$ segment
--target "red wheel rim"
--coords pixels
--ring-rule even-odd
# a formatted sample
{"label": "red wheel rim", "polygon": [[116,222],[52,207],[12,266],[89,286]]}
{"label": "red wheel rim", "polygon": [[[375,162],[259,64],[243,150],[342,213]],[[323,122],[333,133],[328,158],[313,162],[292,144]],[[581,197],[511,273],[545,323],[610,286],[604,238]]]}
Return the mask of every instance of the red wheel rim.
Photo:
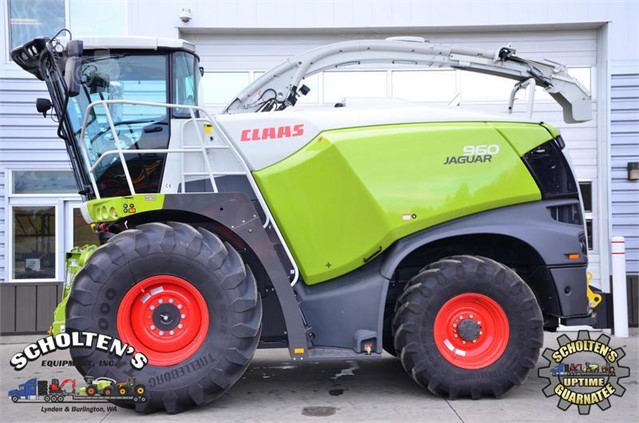
{"label": "red wheel rim", "polygon": [[122,300],[117,313],[117,328],[121,340],[133,346],[136,350],[145,354],[149,360],[149,364],[160,366],[170,366],[187,360],[202,346],[207,336],[209,324],[209,312],[206,302],[198,290],[189,282],[179,277],[168,275],[157,275],[145,279],[131,287]]}
{"label": "red wheel rim", "polygon": [[446,360],[455,366],[466,369],[480,369],[489,366],[497,361],[503,354],[507,346],[509,338],[509,324],[505,312],[499,304],[485,295],[473,293],[467,293],[456,296],[445,303],[437,314],[434,324],[434,340],[439,351]]}

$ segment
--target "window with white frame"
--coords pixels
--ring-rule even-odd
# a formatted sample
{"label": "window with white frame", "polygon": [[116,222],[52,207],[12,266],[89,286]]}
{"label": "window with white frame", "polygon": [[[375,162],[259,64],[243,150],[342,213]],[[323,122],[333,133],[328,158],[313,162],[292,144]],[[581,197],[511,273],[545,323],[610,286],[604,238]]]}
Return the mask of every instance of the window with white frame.
{"label": "window with white frame", "polygon": [[9,272],[8,279],[17,281],[26,280],[56,280],[61,278],[61,249],[64,234],[60,233],[62,218],[62,199],[79,199],[72,172],[67,170],[29,170],[17,169],[9,172],[9,192],[7,216],[9,220],[7,236],[10,254],[7,255]]}
{"label": "window with white frame", "polygon": [[[298,104],[306,106],[313,105],[332,105],[349,97],[393,97],[412,101],[444,104],[503,103],[504,109],[515,81],[494,76],[452,69],[428,69],[402,68],[387,70],[372,68],[359,69],[353,68],[325,71],[307,78],[301,82],[310,88],[310,94],[298,98]],[[264,73],[260,71],[212,71],[205,73],[201,83],[202,104],[217,111],[230,102],[239,92]],[[569,73],[578,80],[589,90],[592,86],[592,68],[585,66],[568,68]],[[554,101],[541,87],[537,87],[535,101]],[[520,91],[517,95],[520,101],[526,100],[527,95],[525,91]]]}

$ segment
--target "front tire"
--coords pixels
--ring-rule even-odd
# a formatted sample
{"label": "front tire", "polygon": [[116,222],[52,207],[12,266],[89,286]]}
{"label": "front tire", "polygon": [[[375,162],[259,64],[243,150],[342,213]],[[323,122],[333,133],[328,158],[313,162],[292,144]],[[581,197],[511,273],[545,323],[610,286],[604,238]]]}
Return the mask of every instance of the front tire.
{"label": "front tire", "polygon": [[540,309],[532,291],[514,271],[490,259],[474,256],[454,256],[429,265],[411,280],[398,300],[398,307],[393,321],[395,346],[404,368],[417,383],[434,393],[452,398],[469,397],[476,399],[486,396],[503,397],[513,386],[522,384],[530,371],[536,364],[543,341],[543,322]]}
{"label": "front tire", "polygon": [[[240,378],[251,360],[260,338],[262,307],[255,279],[237,251],[209,231],[180,223],[149,223],[118,234],[94,253],[77,276],[67,304],[67,330],[96,332],[114,337],[133,346],[148,357],[149,362],[138,371],[130,365],[131,356],[118,357],[96,349],[75,348],[70,352],[81,374],[120,380],[133,376],[145,387],[148,401],[135,403],[135,411],[146,412],[161,409],[174,413],[211,402],[220,396]],[[95,364],[110,360],[118,361],[117,366],[99,367]]]}

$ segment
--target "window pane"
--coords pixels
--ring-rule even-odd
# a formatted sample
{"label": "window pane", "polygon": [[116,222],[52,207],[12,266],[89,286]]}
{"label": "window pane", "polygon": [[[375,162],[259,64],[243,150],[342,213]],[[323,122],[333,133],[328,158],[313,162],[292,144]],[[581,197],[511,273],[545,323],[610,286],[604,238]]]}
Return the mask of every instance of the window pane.
{"label": "window pane", "polygon": [[51,171],[13,171],[13,194],[77,194],[78,191],[72,171],[61,171],[53,170]]}
{"label": "window pane", "polygon": [[65,22],[65,0],[10,0],[9,4],[10,24],[10,33],[11,49],[17,47],[34,38],[43,36],[50,37],[54,35],[61,29],[66,27]]}
{"label": "window pane", "polygon": [[593,223],[591,219],[586,219],[585,223],[586,225],[586,233],[588,245],[588,250],[593,250]]}
{"label": "window pane", "polygon": [[393,97],[401,98],[412,101],[450,102],[454,97],[456,92],[456,80],[455,71],[394,71],[392,75],[393,93]]}
{"label": "window pane", "polygon": [[573,77],[579,81],[583,86],[589,90],[591,90],[591,67],[576,67],[574,68],[568,68],[568,73]]}
{"label": "window pane", "polygon": [[300,82],[300,87],[305,84],[310,90],[306,96],[305,96],[298,92],[299,95],[297,104],[314,104],[319,103],[320,98],[319,97],[320,91],[319,82],[320,74],[316,74],[305,78]]}
{"label": "window pane", "polygon": [[[472,101],[500,101],[507,105],[509,96],[516,81],[491,75],[482,74],[471,72],[461,72],[461,97],[463,102]],[[521,90],[518,96],[521,98],[525,93]]]}
{"label": "window pane", "polygon": [[43,278],[48,279],[55,278],[55,248],[56,244],[55,223],[55,206],[30,207],[13,207],[12,217],[14,245],[13,260],[13,278],[18,279],[28,279]]}
{"label": "window pane", "polygon": [[99,237],[84,220],[84,219],[79,208],[73,208],[73,246],[77,246],[81,247],[88,244],[99,244]]}
{"label": "window pane", "polygon": [[339,102],[348,97],[387,97],[387,81],[386,72],[368,72],[355,71],[351,72],[325,72],[323,76],[324,80],[324,103],[334,103]]}
{"label": "window pane", "polygon": [[249,84],[249,72],[210,72],[205,74],[201,81],[202,89],[203,104],[227,104],[243,89]]}
{"label": "window pane", "polygon": [[579,182],[579,185],[581,193],[584,206],[584,211],[587,213],[592,212],[592,182],[588,181],[586,182]]}
{"label": "window pane", "polygon": [[[172,102],[176,104],[182,104],[196,106],[198,105],[197,87],[199,83],[200,72],[197,60],[193,55],[183,52],[173,53],[174,90]],[[190,117],[190,112],[188,108],[177,108],[174,113],[182,117]]]}

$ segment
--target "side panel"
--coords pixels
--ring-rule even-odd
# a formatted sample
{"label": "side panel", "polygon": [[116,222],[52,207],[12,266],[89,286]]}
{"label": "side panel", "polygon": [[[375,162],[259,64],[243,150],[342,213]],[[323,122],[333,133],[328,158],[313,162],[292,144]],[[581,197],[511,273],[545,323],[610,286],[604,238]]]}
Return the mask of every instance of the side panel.
{"label": "side panel", "polygon": [[299,265],[305,282],[312,285],[340,276],[359,267],[383,251],[398,239],[432,226],[467,215],[509,205],[540,200],[540,191],[517,153],[501,133],[511,131],[532,147],[550,139],[549,133],[539,125],[510,123],[456,122],[378,126],[323,132],[301,150],[279,163],[254,173],[256,179]]}
{"label": "side panel", "polygon": [[353,272],[325,283],[312,286],[297,284],[295,288],[302,312],[310,328],[309,336],[314,347],[322,347],[343,348],[361,352],[358,334],[366,333],[368,338],[375,340],[373,352],[382,353],[382,342],[384,307],[389,284],[389,280],[380,274],[381,257],[372,261]]}

